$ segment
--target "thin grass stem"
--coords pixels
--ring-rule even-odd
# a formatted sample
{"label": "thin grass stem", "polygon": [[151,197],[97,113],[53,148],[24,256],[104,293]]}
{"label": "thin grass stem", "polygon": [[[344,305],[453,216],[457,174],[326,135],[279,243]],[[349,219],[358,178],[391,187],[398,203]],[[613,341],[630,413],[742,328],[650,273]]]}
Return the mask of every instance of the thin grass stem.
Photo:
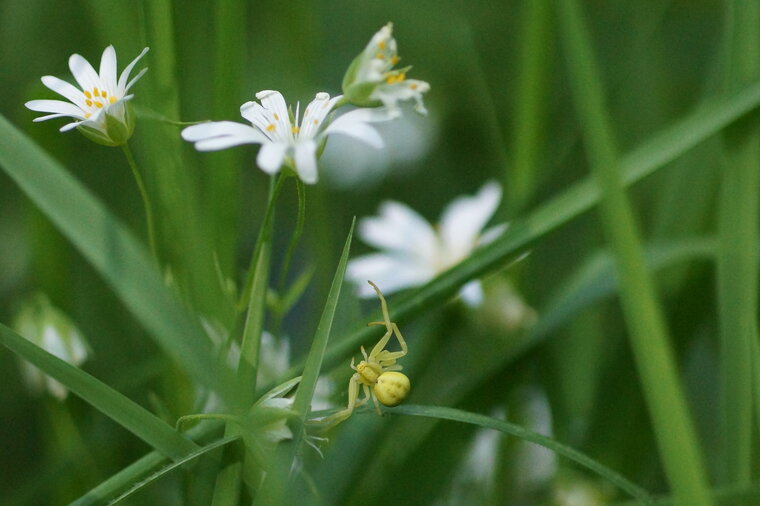
{"label": "thin grass stem", "polygon": [[156,239],[155,224],[152,204],[139,168],[128,143],[123,143],[121,147],[129,165],[143,201],[144,212],[146,217],[149,245],[153,257],[156,262],[160,261],[158,254]]}

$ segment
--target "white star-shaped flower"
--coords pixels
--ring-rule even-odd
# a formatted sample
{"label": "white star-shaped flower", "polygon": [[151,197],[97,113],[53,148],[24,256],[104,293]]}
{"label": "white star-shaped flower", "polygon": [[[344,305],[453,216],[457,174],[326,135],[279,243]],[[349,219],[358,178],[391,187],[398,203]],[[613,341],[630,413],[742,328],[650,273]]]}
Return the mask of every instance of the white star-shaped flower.
{"label": "white star-shaped flower", "polygon": [[322,92],[316,94],[315,98],[306,108],[300,120],[298,105],[293,119],[282,95],[278,91],[267,90],[257,93],[256,98],[261,102],[249,101],[241,106],[241,116],[250,122],[252,126],[229,121],[203,123],[185,128],[182,132],[183,139],[195,143],[196,150],[205,151],[214,151],[245,144],[262,144],[257,157],[257,164],[261,169],[270,174],[278,172],[284,164],[291,166],[305,183],[314,184],[317,180],[317,152],[323,140],[330,134],[341,134],[353,137],[376,148],[383,148],[383,141],[378,133],[369,123],[394,119],[398,113],[386,110],[356,109],[329,121],[327,116],[341,96],[330,98],[329,94]]}
{"label": "white star-shaped flower", "polygon": [[430,87],[427,82],[414,79],[408,79],[406,75],[411,67],[396,69],[392,68],[400,61],[397,50],[397,44],[392,35],[392,23],[388,23],[374,35],[362,53],[355,58],[344,77],[343,88],[345,96],[353,103],[364,106],[368,106],[375,102],[380,102],[387,108],[394,109],[398,107],[398,102],[405,101],[411,99],[415,100],[415,110],[421,114],[427,114],[423,101],[423,94],[429,91]]}
{"label": "white star-shaped flower", "polygon": [[127,94],[136,81],[146,72],[147,68],[141,70],[135,77],[130,80],[130,74],[136,64],[149,49],[146,48],[125,68],[117,80],[117,60],[114,46],[108,46],[103,52],[98,73],[91,64],[79,54],[73,54],[69,59],[69,67],[80,88],[53,76],[44,76],[40,79],[46,87],[66,98],[68,102],[60,100],[33,100],[26,103],[26,107],[34,111],[50,113],[32,120],[36,122],[62,117],[69,117],[75,120],[61,127],[60,131],[64,132],[78,127],[88,138],[105,145],[121,145],[132,135],[134,124],[125,103],[134,96]]}
{"label": "white star-shaped flower", "polygon": [[[444,211],[438,227],[434,227],[411,208],[399,202],[387,201],[380,205],[378,216],[360,219],[358,230],[359,235],[364,242],[384,251],[352,259],[347,266],[347,277],[356,284],[362,297],[372,297],[375,291],[365,286],[369,278],[382,287],[384,292],[389,293],[428,282],[440,273],[465,259],[478,247],[495,239],[505,231],[506,224],[494,226],[484,232],[484,227],[498,207],[501,197],[501,187],[494,181],[485,184],[476,195],[459,197],[449,204]],[[479,305],[483,298],[482,287],[477,279],[464,286],[459,293],[469,305]]]}

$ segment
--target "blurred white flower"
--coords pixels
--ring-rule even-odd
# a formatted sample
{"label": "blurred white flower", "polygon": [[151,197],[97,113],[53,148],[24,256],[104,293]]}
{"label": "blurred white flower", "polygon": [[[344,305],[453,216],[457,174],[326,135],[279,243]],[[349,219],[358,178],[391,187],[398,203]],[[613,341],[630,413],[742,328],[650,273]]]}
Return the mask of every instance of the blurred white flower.
{"label": "blurred white flower", "polygon": [[[459,197],[447,206],[442,215],[439,226],[435,228],[417,213],[406,205],[393,201],[387,201],[380,205],[379,216],[364,218],[359,222],[358,233],[363,241],[384,251],[351,259],[347,268],[347,277],[357,285],[360,297],[371,297],[376,294],[366,283],[368,279],[383,287],[384,293],[390,293],[406,288],[423,284],[466,258],[478,247],[494,240],[506,230],[506,224],[494,226],[483,232],[483,229],[498,207],[501,197],[500,185],[492,181],[485,184],[476,195]],[[482,286],[477,279],[463,286],[460,295],[468,305],[479,305],[483,299]]]}
{"label": "blurred white flower", "polygon": [[[87,345],[81,333],[71,320],[63,313],[52,305],[47,297],[41,293],[26,302],[17,315],[14,322],[14,329],[21,335],[33,343],[59,358],[73,365],[78,366],[84,362],[88,355]],[[63,400],[67,397],[68,391],[62,384],[45,374],[41,370],[22,360],[21,365],[25,381],[32,391],[39,393],[46,389],[49,393],[59,400]]]}
{"label": "blurred white flower", "polygon": [[355,58],[344,77],[343,90],[346,97],[352,104],[363,106],[372,106],[375,102],[380,102],[387,107],[393,109],[397,108],[398,102],[413,99],[415,103],[415,110],[421,114],[427,113],[421,96],[431,88],[427,82],[413,79],[406,79],[406,73],[411,67],[392,69],[400,60],[397,51],[397,44],[392,35],[392,23],[388,23],[374,35],[362,53]]}
{"label": "blurred white flower", "polygon": [[387,182],[389,178],[412,176],[423,164],[417,163],[427,155],[435,141],[437,124],[417,115],[406,114],[391,122],[379,123],[375,125],[386,145],[393,148],[380,150],[374,149],[365,144],[357,143],[346,137],[335,137],[330,140],[321,158],[322,164],[320,175],[330,187],[344,189],[355,189],[366,192],[381,183]]}
{"label": "blurred white flower", "polygon": [[369,123],[389,120],[398,116],[397,112],[384,109],[355,109],[331,121],[327,120],[329,114],[341,96],[330,98],[329,94],[322,92],[316,94],[315,98],[306,108],[300,121],[298,104],[293,118],[282,95],[278,91],[266,90],[255,94],[260,103],[250,101],[240,106],[241,116],[250,122],[252,126],[229,121],[202,123],[185,128],[182,132],[182,138],[193,143],[198,151],[214,151],[245,144],[262,144],[257,157],[257,164],[264,171],[270,174],[278,172],[284,164],[290,165],[305,183],[312,184],[317,182],[317,155],[323,141],[331,134],[341,134],[349,136],[377,148],[383,147],[383,141],[378,133]]}
{"label": "blurred white flower", "polygon": [[108,46],[103,52],[98,73],[80,54],[73,54],[69,59],[69,65],[71,72],[78,84],[79,88],[54,76],[43,76],[41,80],[46,87],[66,98],[69,102],[58,100],[33,100],[26,103],[26,107],[34,111],[52,113],[34,119],[35,122],[62,117],[72,118],[76,121],[68,123],[61,128],[62,133],[77,127],[86,137],[95,142],[110,146],[122,145],[131,137],[134,127],[134,122],[126,102],[134,96],[126,94],[137,80],[146,72],[147,68],[141,70],[135,77],[130,80],[130,73],[138,61],[148,51],[147,47],[125,68],[117,79],[117,62],[116,53],[113,46]]}
{"label": "blurred white flower", "polygon": [[615,495],[616,491],[609,483],[590,480],[584,477],[579,473],[569,472],[566,469],[561,477],[557,479],[553,488],[552,499],[552,506],[602,506],[610,504]]}

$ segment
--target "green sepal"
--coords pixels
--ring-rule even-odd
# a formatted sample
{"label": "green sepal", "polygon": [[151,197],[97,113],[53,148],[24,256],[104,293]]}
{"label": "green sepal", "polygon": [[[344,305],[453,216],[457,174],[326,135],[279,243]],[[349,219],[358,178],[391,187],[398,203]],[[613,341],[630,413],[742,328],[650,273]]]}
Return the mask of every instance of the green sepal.
{"label": "green sepal", "polygon": [[90,140],[98,144],[113,147],[125,144],[132,136],[134,129],[134,118],[130,104],[123,104],[124,109],[123,118],[107,113],[104,114],[105,125],[98,125],[100,128],[89,126],[85,122],[77,126],[77,130]]}

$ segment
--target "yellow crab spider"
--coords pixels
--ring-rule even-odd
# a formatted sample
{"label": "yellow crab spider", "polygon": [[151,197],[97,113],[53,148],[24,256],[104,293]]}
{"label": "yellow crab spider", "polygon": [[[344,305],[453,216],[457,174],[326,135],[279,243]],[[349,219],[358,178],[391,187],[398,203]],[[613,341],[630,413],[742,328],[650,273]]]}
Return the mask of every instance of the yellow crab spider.
{"label": "yellow crab spider", "polygon": [[[377,413],[382,416],[379,404],[387,406],[395,406],[401,403],[410,391],[410,382],[408,377],[400,372],[402,366],[396,364],[396,360],[407,354],[407,345],[396,323],[391,322],[386,302],[379,288],[373,282],[368,281],[379,297],[384,320],[371,322],[366,325],[384,325],[387,331],[367,355],[363,345],[360,349],[364,359],[357,365],[351,359],[351,368],[356,371],[350,379],[348,389],[348,404],[346,408],[325,418],[322,422],[331,427],[347,419],[353,412],[354,408],[363,405],[371,398],[374,402]],[[402,350],[393,352],[385,349],[390,339],[395,335]],[[358,400],[360,385],[364,393],[364,399]]]}

